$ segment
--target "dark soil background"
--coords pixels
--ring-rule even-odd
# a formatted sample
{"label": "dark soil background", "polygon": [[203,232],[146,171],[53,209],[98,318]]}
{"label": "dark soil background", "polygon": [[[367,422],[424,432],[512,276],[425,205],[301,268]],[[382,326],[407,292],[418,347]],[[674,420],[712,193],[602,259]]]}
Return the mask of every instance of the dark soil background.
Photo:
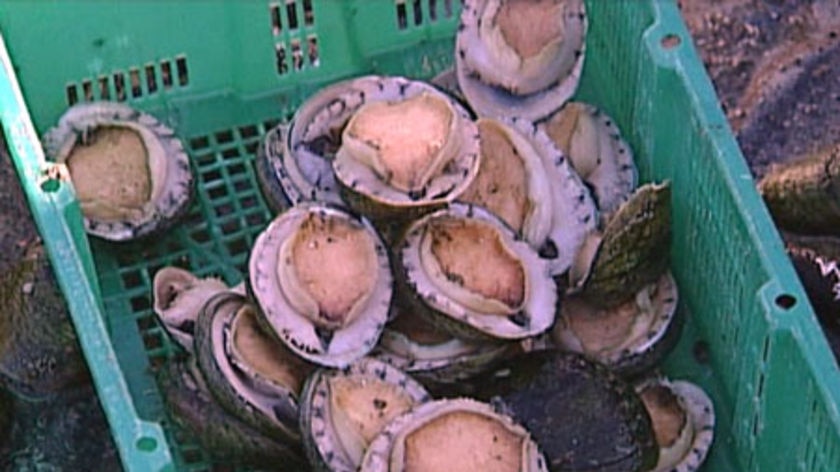
{"label": "dark soil background", "polygon": [[[836,0],[681,0],[680,4],[698,50],[716,87],[722,104],[754,175],[760,178],[773,163],[786,162],[840,140],[840,59],[840,7]],[[13,400],[0,399],[0,470],[33,471],[120,470],[121,466],[95,393],[77,348],[73,345],[65,355],[51,357],[50,371],[32,379],[28,389],[0,376],[0,389],[5,383],[13,395]],[[57,293],[45,258],[27,259],[25,255],[37,251],[38,235],[5,148],[0,148],[0,294],[6,310],[0,309],[0,317],[9,314],[8,306],[23,309],[7,302],[6,297],[15,297],[18,291],[41,293]],[[66,312],[59,307],[48,319],[61,329],[69,327]],[[17,282],[9,274],[24,273],[28,270],[48,275]],[[12,404],[12,424],[3,430],[3,411]],[[8,354],[0,331],[0,365],[3,356]],[[16,297],[27,303],[30,298]]]}

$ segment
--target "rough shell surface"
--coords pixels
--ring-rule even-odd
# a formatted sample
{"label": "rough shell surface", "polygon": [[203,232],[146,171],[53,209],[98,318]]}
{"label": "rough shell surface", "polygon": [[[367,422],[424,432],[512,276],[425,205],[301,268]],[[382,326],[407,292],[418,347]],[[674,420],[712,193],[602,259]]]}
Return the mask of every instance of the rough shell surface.
{"label": "rough shell surface", "polygon": [[[607,307],[618,305],[634,295],[644,286],[658,279],[668,266],[670,259],[671,227],[671,200],[670,181],[659,184],[647,184],[640,187],[627,202],[623,204],[607,224],[587,269],[579,271],[584,277],[572,281],[571,293],[578,293],[587,300],[597,305]],[[586,261],[575,260],[575,265]]]}
{"label": "rough shell surface", "polygon": [[795,233],[815,235],[819,234],[840,236],[840,144],[828,150],[789,164],[773,168],[758,184],[758,188],[776,224],[781,228]]}
{"label": "rough shell surface", "polygon": [[272,467],[279,463],[286,464],[292,470],[305,470],[306,466],[303,451],[299,448],[267,436],[230,414],[215,401],[209,392],[193,359],[170,360],[157,374],[158,383],[170,417],[177,427],[191,435],[219,463],[238,463],[255,466]]}
{"label": "rough shell surface", "polygon": [[540,447],[552,471],[587,471],[596,470],[608,472],[651,470],[657,460],[658,449],[648,413],[632,386],[618,377],[607,367],[577,354],[560,352],[555,350],[542,350],[517,356],[500,364],[491,372],[476,380],[479,399],[492,401],[526,427]]}

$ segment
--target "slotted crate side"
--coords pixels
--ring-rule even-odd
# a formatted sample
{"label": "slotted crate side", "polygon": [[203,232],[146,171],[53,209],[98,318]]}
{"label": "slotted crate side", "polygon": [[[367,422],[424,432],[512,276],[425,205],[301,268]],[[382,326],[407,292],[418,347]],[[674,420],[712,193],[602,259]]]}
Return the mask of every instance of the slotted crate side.
{"label": "slotted crate side", "polygon": [[772,339],[774,345],[767,363],[767,372],[763,388],[765,392],[760,413],[752,426],[762,439],[756,446],[752,470],[776,470],[780,454],[789,457],[792,464],[785,470],[801,470],[811,472],[831,472],[840,470],[840,444],[837,440],[837,404],[825,401],[825,388],[834,388],[829,376],[814,373],[836,370],[836,366],[815,356],[809,346],[821,335],[817,326],[799,326],[791,330],[779,330]]}
{"label": "slotted crate side", "polygon": [[[253,116],[249,100],[272,95],[274,100],[260,100],[261,111],[313,91],[316,85],[362,69],[377,67],[377,53],[397,50],[425,41],[450,37],[457,20],[457,0],[415,2],[422,5],[418,14],[413,4],[388,1],[314,1],[310,0],[169,2],[163,12],[158,2],[148,0],[122,3],[78,0],[69,2],[52,2],[48,8],[37,2],[3,2],[0,6],[0,20],[24,95],[40,97],[28,106],[37,130],[44,131],[71,102],[106,99],[128,101],[147,110],[173,114],[182,101],[205,101],[206,105],[194,117],[212,121],[205,123],[219,129],[230,123],[203,112],[224,107],[232,122],[244,122]],[[44,48],[44,35],[50,36],[50,48]],[[436,12],[432,20],[430,4]]]}
{"label": "slotted crate side", "polygon": [[101,309],[100,297],[89,247],[81,224],[79,206],[72,191],[60,174],[48,172],[57,169],[45,163],[39,142],[21,94],[4,41],[0,38],[0,118],[9,151],[45,246],[48,251],[58,283],[67,301],[71,316],[80,344],[93,377],[99,398],[108,419],[115,442],[120,450],[123,463],[130,468],[153,470],[171,469],[172,460],[160,423],[141,421],[135,413],[134,399],[128,394],[125,378],[115,363],[116,352],[107,331]]}
{"label": "slotted crate side", "polygon": [[[749,461],[752,437],[744,428],[741,418],[749,417],[756,408],[753,402],[754,376],[760,365],[757,353],[764,335],[769,329],[769,314],[764,312],[756,297],[758,291],[773,275],[760,263],[757,246],[745,226],[747,217],[737,203],[737,193],[749,193],[751,189],[733,188],[727,180],[724,156],[719,155],[703,129],[704,124],[692,100],[693,91],[687,90],[683,72],[662,61],[666,54],[679,52],[662,50],[657,40],[651,45],[642,40],[644,34],[653,37],[675,32],[687,42],[689,37],[685,31],[665,31],[674,25],[654,24],[655,10],[629,12],[595,3],[592,15],[605,18],[599,27],[633,28],[632,34],[615,30],[616,36],[639,37],[640,41],[620,42],[611,40],[610,32],[593,35],[587,72],[604,77],[596,83],[615,85],[591,94],[616,120],[636,152],[641,175],[645,180],[671,179],[673,212],[673,268],[682,298],[693,318],[702,339],[708,342],[712,369],[722,380],[724,398],[714,398],[719,417],[731,419],[729,432],[718,426],[716,440],[732,434],[741,471]],[[721,325],[733,328],[720,330]]]}
{"label": "slotted crate side", "polygon": [[[607,80],[589,82],[604,85],[612,78],[617,86],[591,93],[629,133],[628,139],[640,155],[638,162],[642,176],[657,180],[666,178],[673,181],[674,228],[673,267],[682,293],[703,340],[709,342],[712,368],[723,379],[726,402],[716,398],[716,406],[726,408],[732,420],[730,431],[718,429],[717,440],[731,433],[741,470],[814,470],[810,464],[819,464],[831,471],[840,468],[840,423],[837,412],[837,367],[799,283],[781,247],[779,239],[737,147],[674,4],[653,1],[647,5],[657,19],[638,42],[609,41],[610,32],[593,35],[594,60],[587,64],[587,73],[600,75]],[[647,19],[641,8],[631,12],[603,2],[589,2],[591,15],[616,28],[644,28]],[[796,332],[799,343],[779,343],[777,337],[787,337]],[[618,32],[615,36],[638,37],[638,33]],[[796,427],[806,428],[808,434],[797,434]],[[807,416],[803,405],[815,405]],[[799,385],[798,396],[788,395]],[[795,429],[783,426],[797,422]],[[804,450],[812,456],[806,462]]]}
{"label": "slotted crate side", "polygon": [[[802,460],[781,453],[794,450],[814,456],[813,463],[832,464],[833,456],[819,452],[837,442],[837,415],[825,385],[836,380],[815,377],[828,353],[823,342],[804,355],[790,356],[786,350],[798,347],[769,340],[778,314],[772,299],[785,288],[801,294],[783,255],[736,148],[674,6],[655,2],[588,2],[593,21],[582,96],[599,104],[614,116],[636,149],[644,179],[672,178],[675,188],[674,268],[682,289],[683,306],[692,316],[685,336],[667,363],[669,373],[700,382],[713,396],[721,420],[707,470],[754,470],[757,449],[767,464],[792,464],[788,470],[802,469]],[[208,28],[188,23],[183,35],[169,35],[159,51],[189,50],[189,84],[154,96],[126,97],[133,105],[152,111],[177,128],[185,140],[200,181],[198,199],[186,221],[160,242],[117,247],[96,240],[92,244],[108,327],[104,340],[115,352],[117,364],[92,365],[95,377],[121,376],[139,419],[166,424],[159,393],[148,367],[160,364],[173,349],[151,314],[150,281],[158,268],[171,263],[205,274],[219,274],[232,283],[239,280],[249,246],[270,217],[256,186],[252,169],[253,151],[263,133],[324,82],[353,73],[378,71],[427,77],[451,63],[451,33],[458,15],[445,16],[445,1],[312,2],[313,25],[289,31],[290,4],[298,19],[306,17],[306,2],[202,3],[205,21],[217,25],[228,49],[219,47],[203,57],[200,42]],[[0,4],[0,23],[13,51],[26,56],[19,72],[33,108],[41,111],[39,130],[47,128],[66,106],[65,84],[96,71],[123,68],[135,61],[133,56],[112,57],[68,51],[82,70],[69,69],[66,76],[42,83],[27,76],[44,65],[16,41],[18,35],[38,36],[19,29],[26,21],[25,9]],[[798,449],[775,448],[767,443],[777,440],[767,427],[788,418],[768,409],[771,381],[782,381],[764,371],[780,358],[797,358],[792,367],[815,387],[805,395],[817,408],[821,431],[794,440]],[[303,30],[316,35],[322,48],[319,65],[278,74],[275,55],[265,62],[265,47],[273,55],[277,44],[300,37]],[[170,445],[179,469],[196,470],[206,467],[206,458],[188,437],[166,426],[167,442],[147,453],[165,458]],[[116,421],[135,412],[111,410],[109,416],[128,468],[146,469],[134,431],[116,431],[132,422]],[[110,31],[129,39],[128,44],[145,44],[147,32],[134,23]],[[712,368],[700,368],[691,359],[695,341],[708,342]],[[818,333],[807,303],[791,310],[812,333]],[[659,37],[676,31],[684,43],[670,52],[659,49]],[[74,32],[82,42],[109,36],[96,24],[88,33]],[[214,69],[224,51],[236,51],[223,68],[241,64],[238,70]],[[151,15],[158,5],[137,3],[137,18]],[[171,11],[188,19],[197,2]],[[272,21],[276,11],[282,28],[275,36]],[[82,338],[87,353],[101,348]],[[34,200],[54,198],[32,189]],[[768,284],[774,288],[759,298],[759,288]],[[76,207],[68,218],[78,226]],[[11,10],[15,10],[14,27],[8,28]],[[104,396],[105,408],[119,403]],[[95,14],[95,5],[87,1],[88,14]],[[72,194],[63,188],[60,193],[69,202]],[[73,310],[78,329],[84,325]]]}

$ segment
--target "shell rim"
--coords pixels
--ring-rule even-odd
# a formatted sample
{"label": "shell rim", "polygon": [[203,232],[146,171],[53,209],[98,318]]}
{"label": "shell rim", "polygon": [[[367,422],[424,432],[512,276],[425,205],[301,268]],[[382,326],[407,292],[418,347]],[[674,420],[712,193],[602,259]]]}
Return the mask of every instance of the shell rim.
{"label": "shell rim", "polygon": [[182,143],[173,130],[151,115],[116,102],[94,102],[77,104],[68,109],[60,118],[58,124],[45,133],[43,143],[46,154],[60,164],[65,162],[79,134],[100,126],[119,126],[134,129],[143,139],[145,148],[150,149],[145,138],[152,137],[157,139],[165,154],[162,158],[166,163],[166,173],[160,196],[146,205],[151,205],[137,222],[117,221],[102,221],[82,214],[86,232],[103,239],[118,242],[135,240],[161,232],[173,225],[177,219],[188,211],[194,192],[194,178],[189,160]]}
{"label": "shell rim", "polygon": [[[369,353],[376,345],[389,315],[391,303],[393,278],[387,250],[381,238],[368,220],[335,205],[316,202],[305,202],[296,205],[277,217],[258,236],[249,255],[249,290],[268,324],[280,340],[295,353],[312,363],[332,367],[343,367]],[[377,259],[378,279],[362,315],[353,322],[333,332],[333,337],[326,349],[318,343],[295,341],[295,336],[305,329],[304,335],[311,340],[319,338],[311,321],[294,311],[276,281],[276,263],[280,244],[285,240],[282,233],[295,230],[301,219],[313,212],[347,220],[364,228],[373,240]],[[339,352],[331,352],[331,348],[340,341],[348,341],[348,347]]]}
{"label": "shell rim", "polygon": [[[482,207],[470,204],[453,203],[448,207],[428,214],[413,222],[406,231],[406,235],[399,249],[401,270],[405,272],[407,283],[424,304],[443,316],[489,336],[504,339],[519,339],[537,335],[548,330],[553,323],[558,296],[554,281],[549,274],[547,262],[539,257],[529,244],[517,236],[514,231],[495,215]],[[512,322],[506,317],[475,312],[444,296],[423,270],[420,262],[419,247],[426,225],[435,218],[452,217],[474,219],[494,226],[507,247],[519,256],[526,273],[529,286],[526,300],[522,309],[528,314],[529,326],[525,328]],[[497,322],[503,319],[505,327],[500,330],[497,326]],[[546,310],[548,314],[540,316]]]}

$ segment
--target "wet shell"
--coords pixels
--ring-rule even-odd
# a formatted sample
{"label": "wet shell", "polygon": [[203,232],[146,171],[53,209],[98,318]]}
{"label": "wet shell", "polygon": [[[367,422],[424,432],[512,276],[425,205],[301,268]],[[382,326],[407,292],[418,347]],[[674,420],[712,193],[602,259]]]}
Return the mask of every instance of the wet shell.
{"label": "wet shell", "polygon": [[525,242],[518,239],[513,231],[487,210],[473,205],[453,204],[449,208],[432,213],[414,222],[407,231],[405,239],[399,248],[400,259],[398,271],[402,291],[414,310],[455,335],[467,339],[521,339],[542,333],[552,325],[557,301],[556,287],[549,273],[548,264]]}
{"label": "wet shell", "polygon": [[569,273],[571,287],[570,294],[578,294],[589,302],[602,307],[613,307],[632,297],[643,287],[657,280],[668,267],[670,259],[671,225],[671,202],[670,181],[659,184],[646,184],[639,188],[627,202],[622,205],[606,225],[602,235],[595,233],[591,234],[578,254]]}
{"label": "wet shell", "polygon": [[840,260],[840,237],[796,234],[782,231],[782,237],[787,247],[791,247],[810,250],[824,258],[835,260]]}
{"label": "wet shell", "polygon": [[195,334],[195,355],[204,378],[210,391],[220,404],[233,414],[270,437],[293,444],[299,443],[300,439],[298,428],[298,396],[306,375],[314,368],[306,364],[270,335],[260,332],[258,327],[256,308],[247,303],[245,296],[228,291],[215,295],[205,304],[197,320]]}
{"label": "wet shell", "polygon": [[418,405],[430,400],[428,393],[421,385],[398,369],[372,358],[364,358],[342,370],[320,369],[308,378],[303,392],[300,423],[309,460],[318,471],[351,472],[358,470],[364,453],[372,439],[393,419]]}
{"label": "wet shell", "polygon": [[537,445],[531,438],[528,431],[507,415],[496,411],[491,405],[464,398],[428,402],[395,419],[372,441],[359,470],[363,472],[400,472],[410,470],[445,470],[455,472],[516,470],[522,472],[542,472],[548,470],[546,462]]}
{"label": "wet shell", "polygon": [[229,413],[217,403],[207,389],[193,358],[184,360],[172,360],[161,369],[157,375],[162,395],[170,417],[179,428],[193,435],[203,448],[219,463],[233,463],[267,467],[274,467],[278,464],[283,464],[291,470],[307,470],[303,452],[299,448],[265,435]]}
{"label": "wet shell", "polygon": [[713,442],[715,422],[714,407],[708,395],[698,386],[686,381],[671,381],[661,378],[648,380],[639,384],[636,388],[650,414],[660,450],[658,462],[653,472],[690,472],[699,470],[705,459]]}
{"label": "wet shell", "polygon": [[403,311],[387,326],[374,354],[375,357],[408,373],[432,390],[437,391],[441,389],[451,390],[450,386],[454,385],[456,389],[460,380],[467,379],[486,371],[496,362],[520,351],[519,344],[508,342],[473,342],[459,339],[444,331],[437,328],[422,317],[408,311]]}
{"label": "wet shell", "polygon": [[256,177],[262,194],[267,204],[274,214],[280,213],[292,205],[292,198],[299,195],[289,188],[291,183],[282,184],[289,178],[287,168],[288,164],[283,162],[289,154],[287,147],[288,125],[280,124],[266,133],[257,150],[254,165]]}
{"label": "wet shell", "polygon": [[44,150],[50,158],[68,167],[84,217],[85,230],[90,234],[113,241],[127,241],[158,233],[172,226],[188,209],[193,193],[193,178],[188,157],[175,133],[152,116],[118,103],[99,102],[78,104],[67,110],[56,126],[43,135]]}
{"label": "wet shell", "polygon": [[833,258],[824,254],[834,252],[829,249],[840,250],[840,239],[830,246],[826,241],[823,246],[826,251],[822,252],[788,243],[787,252],[805,289],[809,301],[814,309],[826,337],[836,358],[840,358],[840,258]]}
{"label": "wet shell", "polygon": [[263,313],[266,323],[291,350],[310,362],[335,367],[343,367],[372,351],[388,318],[392,292],[392,277],[387,251],[376,232],[366,219],[353,215],[339,208],[316,203],[297,204],[273,220],[257,238],[249,259],[249,291]]}
{"label": "wet shell", "polygon": [[461,194],[474,177],[478,169],[478,139],[476,127],[467,111],[451,98],[431,85],[398,77],[383,77],[377,80],[378,88],[363,95],[364,104],[357,108],[343,130],[340,146],[332,163],[343,200],[353,209],[373,220],[406,220],[452,201]]}
{"label": "wet shell", "polygon": [[[587,22],[583,0],[531,2],[502,2],[498,0],[470,0],[464,5],[456,38],[456,73],[461,89],[477,115],[490,117],[513,116],[536,121],[559,109],[576,91],[583,66]],[[500,20],[499,12],[505,12],[507,7],[521,11],[503,16],[514,21],[532,21],[533,25],[511,25],[512,37],[519,46],[511,46]],[[563,31],[552,39],[545,36],[553,27]],[[538,52],[533,49],[543,40],[548,40]],[[554,5],[559,9],[549,14],[544,13]],[[529,37],[523,37],[524,30],[534,34]]]}
{"label": "wet shell", "polygon": [[303,201],[318,201],[341,204],[339,189],[332,167],[332,162],[341,144],[341,134],[347,122],[356,110],[368,100],[379,98],[379,84],[383,81],[381,76],[365,76],[337,82],[321,89],[301,104],[287,127],[280,126],[274,133],[267,135],[264,145],[265,154],[272,163],[274,179],[281,185],[286,198],[293,204]]}
{"label": "wet shell", "polygon": [[758,185],[758,189],[765,201],[776,224],[781,228],[795,233],[840,235],[840,144],[828,150],[787,165],[777,167],[764,176]]}
{"label": "wet shell", "polygon": [[500,120],[484,118],[478,120],[482,156],[478,174],[458,200],[483,206],[501,218],[527,241],[545,259],[549,260],[552,275],[558,275],[567,271],[589,232],[594,231],[597,221],[597,210],[588,190],[561,151],[552,144],[548,136],[531,123],[522,119]]}
{"label": "wet shell", "polygon": [[569,160],[574,169],[591,188],[598,207],[604,216],[611,215],[629,198],[637,186],[638,178],[632,150],[622,136],[612,118],[594,106],[581,102],[569,102],[565,106],[548,117],[539,125]]}
{"label": "wet shell", "polygon": [[682,318],[677,315],[678,294],[676,284],[671,274],[667,272],[655,282],[641,289],[634,298],[610,309],[600,309],[574,296],[564,300],[559,317],[552,330],[552,337],[559,347],[574,352],[581,353],[608,366],[620,375],[632,376],[650,369],[672,350],[679,338]]}
{"label": "wet shell", "polygon": [[454,67],[449,67],[441,72],[429,81],[431,84],[437,87],[468,107],[468,105],[458,83],[457,75]]}
{"label": "wet shell", "polygon": [[153,310],[172,339],[188,352],[193,353],[193,340],[195,325],[200,311],[207,301],[215,295],[228,290],[227,285],[221,280],[210,277],[202,279],[183,269],[177,267],[169,266],[157,271],[154,276],[152,293],[153,297]]}
{"label": "wet shell", "polygon": [[648,413],[632,386],[619,378],[605,366],[577,354],[560,352],[555,350],[542,350],[516,356],[502,363],[491,372],[477,380],[478,399],[489,400],[528,429],[544,454],[552,471],[597,471],[610,472],[651,470],[657,460],[658,449]]}

